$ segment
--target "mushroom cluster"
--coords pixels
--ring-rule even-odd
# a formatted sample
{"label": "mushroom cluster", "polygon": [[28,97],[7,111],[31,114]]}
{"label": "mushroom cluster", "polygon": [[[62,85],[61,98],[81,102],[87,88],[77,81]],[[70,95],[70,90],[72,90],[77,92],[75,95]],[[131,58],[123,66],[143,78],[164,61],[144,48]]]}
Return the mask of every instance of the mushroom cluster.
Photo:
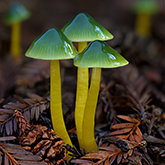
{"label": "mushroom cluster", "polygon": [[[94,131],[95,115],[96,108],[99,91],[100,85],[101,72],[101,68],[111,68],[123,66],[129,64],[124,58],[102,41],[113,39],[113,35],[102,26],[93,19],[92,17],[85,13],[79,13],[74,19],[64,26],[62,30],[67,37],[73,42],[78,42],[78,50],[79,54],[74,58],[74,65],[78,67],[77,76],[77,91],[76,95],[75,116],[75,120],[77,132],[78,141],[79,141],[80,148],[87,150],[85,151],[90,151],[97,150],[97,145],[95,141]],[[88,68],[93,68],[92,73],[90,88],[88,89],[89,78],[88,73]],[[88,45],[87,47],[87,42],[92,42]]]}
{"label": "mushroom cluster", "polygon": [[[78,52],[80,53],[87,47],[87,43],[96,40],[108,40],[113,38],[112,34],[108,32],[105,28],[96,22],[92,17],[85,13],[79,13],[74,19],[64,26],[62,30],[67,37],[73,42],[78,42]],[[77,73],[77,91],[76,96],[75,115],[75,120],[77,132],[78,141],[81,148],[84,148],[83,143],[83,131],[83,124],[85,108],[88,95],[89,78],[88,73],[88,64],[85,66],[81,66],[77,65],[78,68]]]}
{"label": "mushroom cluster", "polygon": [[[112,39],[113,35],[86,13],[80,13],[71,21],[63,27],[61,31],[55,28],[50,29],[43,34],[34,41],[26,52],[26,56],[33,58],[46,60],[50,60],[50,108],[53,127],[56,133],[63,138],[66,144],[72,145],[72,143],[66,129],[64,120],[63,115],[61,95],[60,65],[59,62],[60,59],[74,59],[74,64],[77,68],[77,90],[76,94],[75,115],[75,122],[77,131],[77,135],[79,143],[81,149],[88,152],[93,151],[99,149],[96,143],[94,134],[95,116],[96,107],[99,93],[100,86],[101,72],[101,68],[113,68],[123,66],[128,64],[128,61],[123,58],[119,53],[107,45],[104,41]],[[91,80],[89,86],[89,68],[92,68],[92,73]],[[74,46],[73,46],[72,42],[78,42],[78,53]],[[87,42],[91,42],[89,46]]]}
{"label": "mushroom cluster", "polygon": [[74,65],[80,67],[92,68],[92,74],[90,86],[83,115],[82,132],[82,140],[83,146],[81,147],[85,148],[85,150],[89,152],[90,151],[97,150],[97,145],[95,141],[94,131],[95,119],[95,114],[98,97],[100,87],[101,73],[101,68],[113,68],[123,66],[128,64],[128,61],[127,61],[116,51],[110,47],[105,43],[102,41],[97,40],[92,42],[91,42],[85,50],[81,53],[76,56],[74,60]]}

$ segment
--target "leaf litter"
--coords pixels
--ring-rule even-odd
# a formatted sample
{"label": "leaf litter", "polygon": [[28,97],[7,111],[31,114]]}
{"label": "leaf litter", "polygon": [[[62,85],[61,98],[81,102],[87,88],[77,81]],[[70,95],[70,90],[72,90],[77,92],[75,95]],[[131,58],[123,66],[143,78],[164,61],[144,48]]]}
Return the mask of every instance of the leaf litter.
{"label": "leaf litter", "polygon": [[[65,147],[72,153],[73,158],[69,164],[93,164],[97,165],[106,164],[141,164],[148,165],[157,164],[165,161],[165,114],[163,110],[165,107],[165,98],[163,84],[165,82],[164,63],[165,60],[161,58],[156,58],[155,63],[152,62],[154,56],[158,55],[157,49],[162,49],[160,45],[139,38],[132,32],[119,31],[121,37],[120,40],[112,41],[113,47],[120,50],[123,55],[132,63],[129,66],[117,69],[103,70],[102,80],[99,99],[96,116],[96,130],[95,128],[96,139],[99,146],[99,151],[94,151],[90,153],[82,154],[78,146],[76,138],[76,131],[74,123],[74,107],[76,75],[71,63],[67,61],[62,67],[62,72],[63,92],[66,96],[63,96],[64,112],[66,124],[75,147],[74,149]],[[49,103],[49,63],[33,60],[23,64],[12,70],[8,70],[5,66],[10,65],[11,61],[6,58],[0,65],[3,71],[8,71],[7,76],[1,72],[0,83],[1,87],[0,94],[0,123],[1,143],[0,148],[1,154],[0,161],[2,165],[5,161],[8,164],[37,164],[39,162],[43,164],[48,164],[48,162],[43,162],[41,157],[26,151],[18,143],[19,140],[11,137],[18,137],[19,128],[15,116],[15,109],[21,112],[27,121],[36,124],[44,124],[38,128],[45,128],[47,132],[49,132],[45,126],[48,121],[50,124]],[[45,140],[37,141],[39,150],[43,146],[48,147]],[[150,51],[151,45],[155,45],[154,50]],[[45,160],[48,156],[48,152],[46,152]],[[19,68],[19,74],[15,75]],[[9,76],[14,74],[13,79]],[[70,75],[64,78],[68,73]],[[148,55],[152,54],[152,58]],[[158,155],[154,157],[151,155]],[[37,128],[34,124],[34,128]]]}

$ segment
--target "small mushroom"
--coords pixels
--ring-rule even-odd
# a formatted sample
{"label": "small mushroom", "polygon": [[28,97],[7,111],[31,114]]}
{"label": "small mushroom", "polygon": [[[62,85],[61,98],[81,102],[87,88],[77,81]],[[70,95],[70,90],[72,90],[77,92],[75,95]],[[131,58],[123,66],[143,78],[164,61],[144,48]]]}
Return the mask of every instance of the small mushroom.
{"label": "small mushroom", "polygon": [[88,46],[83,52],[77,55],[74,59],[74,65],[81,68],[93,68],[92,73],[91,82],[90,86],[87,100],[85,108],[83,121],[82,128],[82,132],[83,146],[87,152],[93,151],[98,149],[95,139],[94,132],[95,118],[95,114],[98,97],[100,85],[101,73],[101,68],[114,68],[123,66],[128,64],[128,61],[122,57],[119,53],[110,47],[105,43],[102,41],[92,41]]}
{"label": "small mushroom", "polygon": [[16,59],[20,59],[21,53],[21,46],[20,42],[21,30],[21,22],[24,20],[28,19],[30,16],[30,14],[28,10],[21,4],[17,2],[17,3],[12,4],[9,8],[7,13],[5,17],[5,20],[6,24],[11,25],[11,43],[10,52],[12,56]]}
{"label": "small mushroom", "polygon": [[62,103],[61,96],[61,84],[60,67],[59,60],[67,59],[71,59],[74,58],[77,53],[76,49],[72,44],[60,30],[53,28],[51,28],[33,42],[27,51],[25,55],[28,57],[45,60],[50,60],[50,106],[51,116],[53,127],[56,133],[61,137],[62,137],[66,144],[68,144],[72,146],[72,143],[66,129],[63,117]]}
{"label": "small mushroom", "polygon": [[[64,26],[62,30],[67,37],[73,42],[78,42],[78,52],[80,53],[86,48],[87,44],[87,42],[90,42],[96,40],[109,40],[113,38],[113,35],[102,26],[98,23],[89,15],[85,13],[80,13],[71,21]],[[75,120],[77,132],[78,139],[80,147],[81,148],[83,148],[82,131],[82,125],[85,107],[86,102],[88,94],[88,87],[89,79],[88,72],[88,68],[84,67],[78,67],[77,74],[77,91],[76,96],[75,115]]]}
{"label": "small mushroom", "polygon": [[145,37],[150,37],[151,33],[151,25],[152,21],[151,19],[153,14],[154,14],[158,11],[159,7],[157,2],[154,0],[139,0],[134,4],[133,9],[134,11],[137,15],[136,23],[135,28],[136,26],[136,31],[140,36]]}

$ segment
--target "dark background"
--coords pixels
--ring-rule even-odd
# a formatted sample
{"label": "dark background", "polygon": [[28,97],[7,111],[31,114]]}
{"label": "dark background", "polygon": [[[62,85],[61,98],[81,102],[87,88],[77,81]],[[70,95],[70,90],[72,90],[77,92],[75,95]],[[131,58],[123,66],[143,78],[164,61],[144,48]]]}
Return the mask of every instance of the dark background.
{"label": "dark background", "polygon": [[[61,29],[64,25],[76,15],[81,12],[85,12],[91,15],[97,21],[112,32],[119,29],[121,30],[125,28],[129,30],[134,30],[134,26],[136,15],[131,11],[132,6],[137,0],[46,0],[21,0],[17,1],[25,5],[31,12],[31,17],[22,24],[23,27],[22,32],[22,41],[25,50],[28,46],[38,35],[40,35],[48,29],[54,27]],[[157,0],[160,5],[160,12],[153,16],[153,22],[152,27],[154,36],[158,36],[164,40],[165,36],[165,0]],[[9,5],[16,1],[10,0],[0,0],[0,31],[6,30],[6,28],[3,19]],[[116,33],[114,37],[119,37]],[[7,33],[9,33],[10,31],[9,27]],[[161,30],[157,30],[158,27]]]}

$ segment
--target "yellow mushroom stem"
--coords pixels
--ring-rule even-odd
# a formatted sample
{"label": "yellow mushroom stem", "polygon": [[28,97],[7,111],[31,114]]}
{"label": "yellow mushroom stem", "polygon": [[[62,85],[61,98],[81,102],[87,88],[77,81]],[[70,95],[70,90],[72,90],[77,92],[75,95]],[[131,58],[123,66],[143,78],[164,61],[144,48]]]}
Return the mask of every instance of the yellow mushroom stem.
{"label": "yellow mushroom stem", "polygon": [[50,63],[50,106],[51,116],[53,127],[57,135],[58,135],[63,139],[65,143],[70,145],[73,146],[67,131],[66,129],[64,120],[63,115],[62,105],[61,90],[61,82],[60,67],[59,60],[51,60]]}
{"label": "yellow mushroom stem", "polygon": [[21,53],[21,48],[20,37],[21,33],[20,35],[21,31],[21,23],[19,22],[15,22],[17,23],[12,24],[11,29],[11,44],[10,51],[12,52],[10,52],[12,56],[16,59],[20,59]]}
{"label": "yellow mushroom stem", "polygon": [[[80,148],[83,148],[82,130],[82,128],[84,113],[85,108],[88,92],[88,83],[89,79],[88,74],[88,68],[82,68],[78,67],[77,74],[77,88],[76,97],[75,114],[75,120],[77,131],[77,135],[79,143]],[[79,42],[78,45],[78,52],[80,53],[86,48],[87,44],[87,42]]]}
{"label": "yellow mushroom stem", "polygon": [[151,33],[151,15],[143,13],[139,13],[137,16],[136,25],[136,31],[140,36],[145,37],[150,37]]}
{"label": "yellow mushroom stem", "polygon": [[92,74],[90,86],[89,90],[86,104],[85,109],[83,123],[83,143],[84,147],[86,152],[89,152],[98,150],[98,148],[97,144],[95,140],[94,132],[95,122],[95,115],[97,103],[100,86],[101,72],[101,68],[93,68],[92,70]]}

